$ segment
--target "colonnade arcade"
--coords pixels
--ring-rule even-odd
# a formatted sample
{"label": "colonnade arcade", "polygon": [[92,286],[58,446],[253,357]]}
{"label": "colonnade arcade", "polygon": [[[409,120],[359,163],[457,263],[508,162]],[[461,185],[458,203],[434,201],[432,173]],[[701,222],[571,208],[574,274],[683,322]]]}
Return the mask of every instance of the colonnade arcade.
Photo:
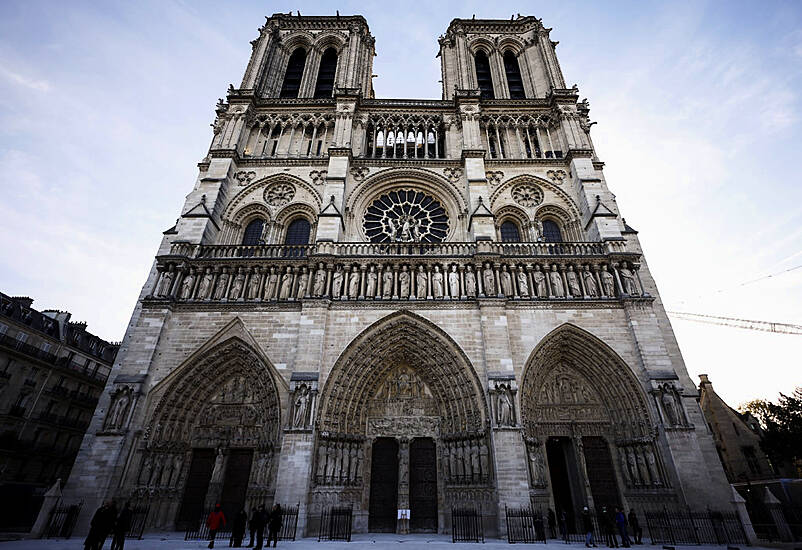
{"label": "colonnade arcade", "polygon": [[593,335],[573,325],[565,324],[553,331],[542,340],[531,354],[523,373],[521,389],[522,420],[530,480],[530,499],[534,506],[565,512],[570,524],[585,504],[599,511],[603,506],[646,505],[650,502],[670,502],[675,498],[661,456],[656,427],[644,391],[628,366],[613,350]]}

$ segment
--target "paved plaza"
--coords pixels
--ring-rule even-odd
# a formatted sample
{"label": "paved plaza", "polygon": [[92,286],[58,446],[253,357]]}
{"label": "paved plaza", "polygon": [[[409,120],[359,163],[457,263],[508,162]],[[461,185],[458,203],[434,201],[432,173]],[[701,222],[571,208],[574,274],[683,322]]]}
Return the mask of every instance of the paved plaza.
{"label": "paved plaza", "polygon": [[[278,546],[300,550],[320,547],[331,550],[342,549],[354,550],[383,548],[393,546],[409,550],[466,547],[474,546],[474,543],[452,543],[449,535],[419,534],[412,535],[378,534],[355,534],[351,542],[318,542],[316,538],[307,538],[292,542],[281,542]],[[183,541],[183,533],[167,533],[160,535],[148,535],[142,540],[130,540],[126,542],[125,550],[178,549],[198,549],[207,547],[208,541]],[[26,540],[0,543],[0,550],[76,550],[83,549],[83,537],[66,540]],[[535,547],[542,550],[569,550],[580,549],[585,546],[581,543],[572,543],[566,544],[552,540],[545,544],[522,544],[510,545],[503,539],[488,539],[484,544],[476,545],[486,550],[514,550],[520,547]],[[687,547],[699,550],[726,549],[726,546],[708,546]],[[662,545],[653,546],[645,544],[634,547],[645,550],[662,549]],[[216,548],[223,549],[228,548],[228,540],[221,540],[216,544]],[[109,539],[103,549],[108,550],[111,543]],[[757,550],[761,547],[750,547]],[[601,544],[599,548],[607,548]]]}

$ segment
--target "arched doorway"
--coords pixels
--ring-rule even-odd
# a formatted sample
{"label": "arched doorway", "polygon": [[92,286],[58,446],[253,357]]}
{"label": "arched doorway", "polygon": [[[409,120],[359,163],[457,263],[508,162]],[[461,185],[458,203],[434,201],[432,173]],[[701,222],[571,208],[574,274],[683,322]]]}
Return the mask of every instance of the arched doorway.
{"label": "arched doorway", "polygon": [[535,506],[565,513],[569,529],[579,527],[575,522],[584,505],[596,510],[657,499],[674,498],[667,488],[667,478],[657,443],[657,435],[644,391],[628,366],[614,351],[593,335],[567,323],[548,334],[533,351],[525,367],[521,391],[522,418],[530,472],[530,498]]}
{"label": "arched doorway", "polygon": [[197,522],[205,510],[220,502],[227,517],[233,517],[239,509],[270,500],[273,494],[281,408],[274,376],[265,359],[242,339],[233,337],[208,349],[203,349],[154,387],[149,398],[157,403],[138,444],[126,478],[126,497],[150,502],[149,528],[181,528]]}
{"label": "arched doorway", "polygon": [[466,356],[448,336],[431,322],[408,312],[399,312],[379,321],[367,329],[350,344],[335,364],[325,384],[319,408],[313,483],[309,504],[312,512],[333,504],[350,505],[355,509],[355,530],[395,531],[398,510],[411,510],[410,528],[419,531],[448,531],[446,510],[463,502],[492,501],[494,494],[487,408],[481,383]]}

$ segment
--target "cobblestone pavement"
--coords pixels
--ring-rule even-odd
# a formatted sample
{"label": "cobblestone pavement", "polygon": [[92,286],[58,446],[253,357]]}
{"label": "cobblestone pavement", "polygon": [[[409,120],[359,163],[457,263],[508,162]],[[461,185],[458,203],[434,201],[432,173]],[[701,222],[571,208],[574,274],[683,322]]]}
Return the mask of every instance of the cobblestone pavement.
{"label": "cobblestone pavement", "polygon": [[[294,542],[282,542],[277,546],[295,550],[304,550],[312,548],[321,548],[325,550],[355,550],[378,549],[392,546],[410,550],[458,548],[467,549],[475,545],[468,543],[453,544],[449,536],[435,535],[355,534],[351,543],[343,542],[319,542],[314,538],[301,539]],[[125,550],[140,550],[197,549],[206,548],[208,543],[204,541],[184,541],[182,533],[169,533],[161,535],[148,535],[142,540],[128,540],[125,545]],[[83,550],[83,537],[67,540],[25,540],[0,543],[0,550]],[[566,543],[551,541],[547,544],[521,544],[510,546],[505,540],[495,539],[488,539],[485,544],[475,546],[484,550],[515,550],[520,547],[541,550],[578,550],[585,547],[582,543]],[[698,550],[723,550],[728,547],[723,546],[698,546],[686,547]],[[644,544],[633,548],[647,550],[662,549],[662,545],[654,546]],[[229,549],[227,539],[216,543],[216,549]],[[108,539],[103,550],[108,550],[111,544]],[[760,547],[751,547],[750,550],[760,550]],[[607,548],[601,545],[600,549]]]}

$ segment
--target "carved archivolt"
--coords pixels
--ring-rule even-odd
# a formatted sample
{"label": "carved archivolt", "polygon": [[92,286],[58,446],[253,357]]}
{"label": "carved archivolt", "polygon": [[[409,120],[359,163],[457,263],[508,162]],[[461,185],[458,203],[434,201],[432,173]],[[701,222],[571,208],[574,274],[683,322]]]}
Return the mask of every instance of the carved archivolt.
{"label": "carved archivolt", "polygon": [[[297,189],[303,189],[309,194],[320,209],[321,203],[319,192],[301,178],[287,174],[275,174],[258,180],[243,188],[229,203],[223,215],[223,219],[233,219],[235,213],[239,211],[245,203],[252,202],[264,203],[266,199],[264,196],[266,189],[272,188],[273,184],[289,184],[293,186]],[[295,193],[296,198],[299,193]]]}
{"label": "carved archivolt", "polygon": [[565,190],[546,179],[530,175],[522,175],[511,178],[495,188],[490,197],[491,207],[492,209],[505,191],[509,189],[514,188],[520,184],[524,184],[535,185],[556,195],[562,207],[570,211],[571,215],[579,220],[579,209],[574,201]]}

